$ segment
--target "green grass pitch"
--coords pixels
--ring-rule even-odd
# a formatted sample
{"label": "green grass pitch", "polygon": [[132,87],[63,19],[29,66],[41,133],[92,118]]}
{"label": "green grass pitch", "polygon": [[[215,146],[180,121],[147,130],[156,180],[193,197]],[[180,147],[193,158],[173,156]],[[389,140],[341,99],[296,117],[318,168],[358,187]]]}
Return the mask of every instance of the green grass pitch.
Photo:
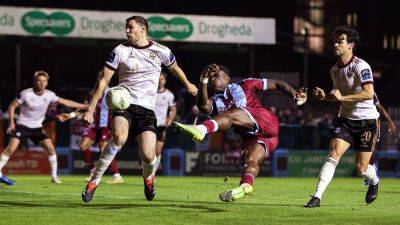
{"label": "green grass pitch", "polygon": [[[364,201],[366,189],[362,185],[362,178],[335,178],[328,188],[322,200],[320,208],[306,209],[301,206],[309,200],[309,195],[313,193],[317,178],[257,178],[252,195],[231,203],[220,202],[218,196],[221,191],[237,186],[239,178],[231,176],[225,184],[222,177],[167,177],[159,176],[157,180],[157,195],[152,202],[145,201],[141,177],[125,176],[125,183],[112,185],[102,183],[96,191],[94,198],[90,204],[83,203],[81,199],[81,192],[85,185],[83,176],[62,176],[63,185],[51,185],[49,176],[10,176],[17,181],[16,186],[6,186],[0,183],[0,224],[15,225],[20,224],[39,225],[66,224],[70,225],[83,224],[147,224],[155,225],[174,224],[180,225],[203,224],[245,224],[249,225],[260,224],[371,224],[400,224],[400,179],[382,179],[378,199],[372,205],[366,205]],[[106,181],[110,177],[105,177],[102,181]]]}

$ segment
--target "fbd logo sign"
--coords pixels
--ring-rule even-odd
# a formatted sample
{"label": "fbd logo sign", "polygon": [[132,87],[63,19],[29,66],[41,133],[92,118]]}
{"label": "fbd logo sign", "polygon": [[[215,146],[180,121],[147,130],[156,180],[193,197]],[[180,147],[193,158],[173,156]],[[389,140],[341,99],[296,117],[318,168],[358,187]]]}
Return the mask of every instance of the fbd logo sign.
{"label": "fbd logo sign", "polygon": [[169,35],[173,38],[178,39],[178,40],[188,38],[193,32],[193,26],[191,22],[185,18],[179,17],[175,17],[168,20],[162,17],[161,17],[156,16],[147,18],[149,25],[149,36],[156,39],[160,39],[165,37]]}
{"label": "fbd logo sign", "polygon": [[21,21],[21,26],[28,32],[37,35],[39,35],[47,31],[52,33],[57,36],[65,35],[71,32],[75,27],[75,22],[72,16],[66,13],[62,12],[55,12],[48,15],[42,12],[38,11],[30,11],[22,16]]}

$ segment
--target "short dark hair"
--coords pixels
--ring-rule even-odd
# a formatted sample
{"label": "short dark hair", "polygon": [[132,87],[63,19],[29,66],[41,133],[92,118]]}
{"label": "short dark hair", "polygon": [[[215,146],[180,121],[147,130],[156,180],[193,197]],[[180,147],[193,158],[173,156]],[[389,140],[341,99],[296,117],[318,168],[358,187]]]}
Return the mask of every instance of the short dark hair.
{"label": "short dark hair", "polygon": [[218,65],[218,66],[220,69],[221,70],[226,73],[229,77],[231,76],[230,72],[228,68],[222,65]]}
{"label": "short dark hair", "polygon": [[147,21],[144,17],[135,15],[133,16],[132,16],[126,19],[126,23],[129,23],[129,21],[134,20],[134,21],[142,26],[144,26],[146,29],[147,32],[149,30],[149,26]]}
{"label": "short dark hair", "polygon": [[160,73],[160,77],[162,74],[166,79],[168,76],[166,72],[162,70]]}
{"label": "short dark hair", "polygon": [[354,43],[354,48],[355,50],[358,45],[359,41],[359,36],[358,32],[354,29],[346,26],[340,26],[335,29],[332,34],[332,40],[334,43],[338,41],[340,36],[344,34],[348,37],[347,38],[348,43]]}

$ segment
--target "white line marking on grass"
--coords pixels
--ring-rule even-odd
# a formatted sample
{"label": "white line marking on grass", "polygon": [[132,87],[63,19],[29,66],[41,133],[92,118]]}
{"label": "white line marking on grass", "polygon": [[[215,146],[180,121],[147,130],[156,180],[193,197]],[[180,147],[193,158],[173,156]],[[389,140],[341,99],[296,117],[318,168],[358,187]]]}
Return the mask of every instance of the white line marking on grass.
{"label": "white line marking on grass", "polygon": [[[80,194],[60,194],[56,193],[38,192],[23,191],[11,190],[0,190],[0,192],[9,193],[13,193],[28,194],[37,195],[54,196],[63,196],[67,197],[70,196],[79,197],[82,195]],[[132,198],[120,196],[106,195],[105,195],[96,195],[96,198],[102,198],[119,199],[134,199]]]}

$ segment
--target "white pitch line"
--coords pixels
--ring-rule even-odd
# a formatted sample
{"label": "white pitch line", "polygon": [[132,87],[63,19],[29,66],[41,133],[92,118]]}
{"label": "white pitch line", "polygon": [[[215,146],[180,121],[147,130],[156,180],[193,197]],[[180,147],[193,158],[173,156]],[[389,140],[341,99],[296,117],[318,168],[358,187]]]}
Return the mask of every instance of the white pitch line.
{"label": "white pitch line", "polygon": [[[8,193],[12,193],[29,194],[38,195],[55,196],[70,196],[79,197],[82,195],[78,194],[61,194],[55,193],[37,192],[24,191],[8,190],[1,190],[0,188],[0,192]],[[96,198],[100,197],[101,198],[119,199],[134,199],[132,198],[120,196],[106,195],[96,195]]]}

